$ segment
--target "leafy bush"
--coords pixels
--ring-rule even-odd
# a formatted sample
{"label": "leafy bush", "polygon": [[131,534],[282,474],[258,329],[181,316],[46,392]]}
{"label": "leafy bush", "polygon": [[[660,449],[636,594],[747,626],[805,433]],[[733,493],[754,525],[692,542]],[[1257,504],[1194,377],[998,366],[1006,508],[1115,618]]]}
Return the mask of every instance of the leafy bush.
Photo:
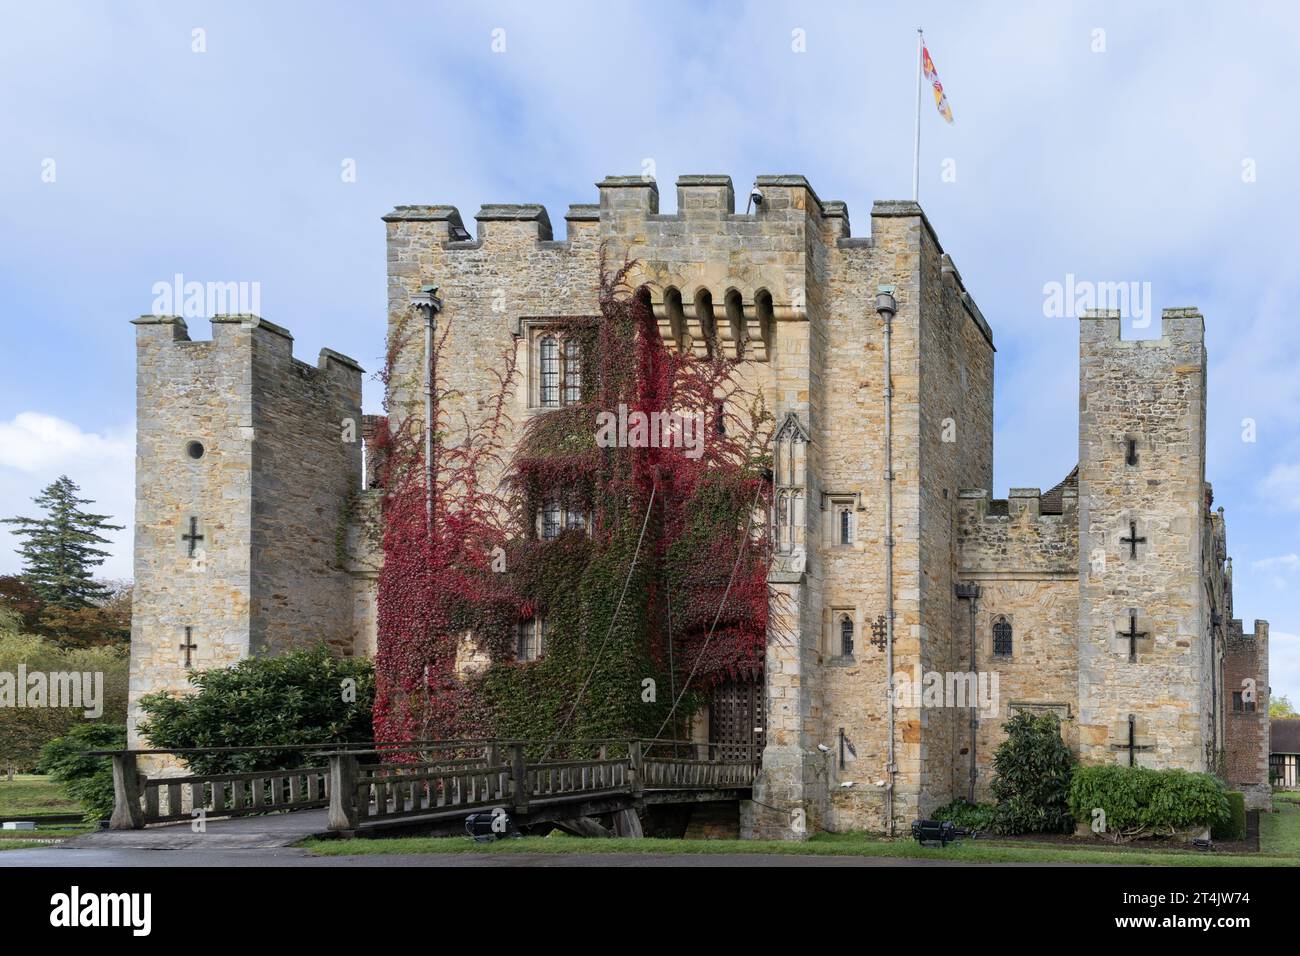
{"label": "leafy bush", "polygon": [[1008,738],[995,750],[994,761],[995,777],[990,788],[996,800],[992,829],[1005,834],[1042,832],[1049,833],[1068,832],[1075,826],[1068,807],[1068,795],[1075,758],[1061,737],[1059,719],[1052,713],[1040,715],[1020,713],[1006,723]]}
{"label": "leafy bush", "polygon": [[[369,741],[373,739],[371,716],[374,693],[373,667],[367,659],[335,657],[321,644],[309,650],[297,650],[279,657],[249,658],[228,667],[194,672],[189,679],[197,692],[177,698],[161,692],[141,698],[141,706],[148,716],[139,729],[154,748],[175,749],[317,744]],[[302,766],[307,758],[298,751],[264,751],[185,755],[186,764],[198,774],[245,772]],[[344,694],[345,687],[354,689],[356,694]]]}
{"label": "leafy bush", "polygon": [[975,831],[987,831],[993,828],[995,813],[995,806],[991,804],[971,804],[960,798],[935,810],[932,816],[935,820],[952,822],[958,827]]}
{"label": "leafy bush", "polygon": [[1225,793],[1228,802],[1229,818],[1212,827],[1211,837],[1216,840],[1233,841],[1246,839],[1246,810],[1244,794],[1238,791],[1229,791]]}
{"label": "leafy bush", "polygon": [[126,727],[121,724],[88,723],[73,725],[65,735],[46,744],[42,750],[38,770],[56,780],[70,797],[80,802],[86,812],[85,821],[93,823],[111,816],[114,804],[114,793],[111,757],[86,757],[83,752],[89,750],[117,750],[126,748]]}
{"label": "leafy bush", "polygon": [[1100,808],[1105,814],[1105,832],[1117,841],[1148,836],[1168,836],[1177,832],[1225,824],[1230,818],[1229,802],[1221,782],[1210,774],[1194,773],[1179,769],[1155,770],[1147,768],[1109,765],[1079,768],[1071,784],[1069,799],[1071,812],[1080,822],[1092,822],[1094,809]]}
{"label": "leafy bush", "polygon": [[111,647],[67,648],[33,634],[18,633],[20,622],[13,612],[0,608],[0,672],[15,676],[23,665],[29,674],[84,673],[102,675],[100,704],[103,710],[99,718],[88,718],[85,713],[92,708],[88,700],[83,708],[41,707],[17,707],[10,694],[25,693],[26,688],[11,688],[0,695],[0,770],[11,768],[24,772],[35,768],[45,744],[67,733],[75,726],[93,720],[120,724],[126,717],[128,677],[128,656],[125,648]]}

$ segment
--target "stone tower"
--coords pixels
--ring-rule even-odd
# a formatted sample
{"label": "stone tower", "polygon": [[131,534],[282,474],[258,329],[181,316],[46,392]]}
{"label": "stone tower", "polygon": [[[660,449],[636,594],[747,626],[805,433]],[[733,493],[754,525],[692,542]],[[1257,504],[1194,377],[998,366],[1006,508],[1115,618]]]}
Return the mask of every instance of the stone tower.
{"label": "stone tower", "polygon": [[[513,349],[522,375],[511,415],[517,426],[538,414],[536,332],[555,316],[596,315],[600,264],[637,263],[627,284],[645,289],[668,346],[703,354],[713,348],[742,360],[736,375],[748,390],[761,391],[778,427],[776,454],[792,464],[776,476],[778,554],[769,581],[775,595],[764,682],[755,691],[765,702],[763,765],[748,833],[793,837],[820,827],[885,829],[889,806],[898,825],[949,800],[953,713],[901,706],[894,715],[894,773],[890,773],[887,655],[869,639],[886,608],[886,552],[893,538],[896,669],[948,670],[952,653],[949,630],[954,582],[952,516],[958,489],[992,483],[993,334],[920,207],[914,202],[878,202],[872,207],[870,236],[852,237],[845,203],[821,199],[802,175],[759,176],[754,186],[762,198],[740,213],[730,176],[689,174],[676,180],[677,211],[660,213],[658,184],[642,176],[610,177],[599,183],[599,203],[570,206],[565,239],[556,240],[544,206],[484,204],[472,239],[454,206],[401,206],[387,215],[389,329],[410,328],[422,288],[437,285],[443,305],[438,328],[451,327],[441,373],[457,397],[453,417],[485,415],[503,352]],[[398,414],[419,419],[421,353],[417,336],[398,357],[389,398]],[[894,528],[883,527],[885,389],[892,388]],[[882,322],[875,301],[883,285],[895,291],[891,381],[884,375]],[[698,732],[711,734],[706,713]]]}
{"label": "stone tower", "polygon": [[357,578],[347,570],[344,549],[350,508],[361,481],[361,368],[351,358],[323,349],[315,368],[293,358],[289,332],[255,316],[215,316],[210,341],[191,341],[183,318],[147,316],[137,319],[137,426],[134,596],[128,722],[130,746],[138,746],[139,696],[155,691],[185,691],[190,669],[228,665],[249,655],[272,654],[324,640],[338,653],[354,653]]}
{"label": "stone tower", "polygon": [[1080,319],[1079,552],[1079,758],[1088,763],[1134,762],[1142,766],[1212,770],[1218,734],[1215,707],[1217,662],[1210,601],[1203,571],[1223,560],[1212,553],[1205,465],[1206,359],[1203,316],[1195,309],[1165,309],[1160,340],[1122,340],[1118,313],[1090,314]]}

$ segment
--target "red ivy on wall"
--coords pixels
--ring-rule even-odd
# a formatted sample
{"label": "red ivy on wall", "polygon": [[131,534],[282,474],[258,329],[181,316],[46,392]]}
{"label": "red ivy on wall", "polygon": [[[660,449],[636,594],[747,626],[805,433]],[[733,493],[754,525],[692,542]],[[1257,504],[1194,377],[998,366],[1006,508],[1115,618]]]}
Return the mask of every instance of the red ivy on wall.
{"label": "red ivy on wall", "polygon": [[[712,353],[701,357],[664,347],[645,292],[627,286],[631,263],[610,274],[602,267],[599,316],[554,318],[554,330],[582,343],[583,385],[580,402],[529,419],[508,461],[504,456],[514,425],[507,414],[518,372],[513,345],[504,355],[496,375],[496,397],[478,422],[462,421],[451,441],[453,397],[436,372],[454,331],[447,323],[437,331],[430,368],[434,431],[432,467],[425,467],[421,369],[401,363],[421,350],[422,325],[412,321],[392,330],[383,379],[389,404],[399,395],[414,397],[402,407],[387,405],[389,420],[382,446],[382,570],[379,578],[375,729],[377,739],[426,739],[494,735],[494,701],[480,699],[483,686],[457,676],[457,654],[472,645],[495,661],[512,661],[514,626],[543,608],[545,596],[530,583],[546,562],[605,554],[604,572],[622,579],[631,563],[636,530],[646,525],[635,604],[621,610],[647,621],[645,649],[675,687],[700,690],[729,677],[761,676],[768,619],[768,540],[770,419],[761,400],[738,382],[738,361]],[[678,412],[700,426],[694,447],[601,447],[595,439],[603,411],[617,416],[622,405],[628,414]],[[530,540],[537,508],[546,500],[590,515],[590,542],[581,548]],[[511,557],[507,574],[492,570],[493,554],[499,548]],[[601,634],[585,634],[582,647],[600,644]]]}

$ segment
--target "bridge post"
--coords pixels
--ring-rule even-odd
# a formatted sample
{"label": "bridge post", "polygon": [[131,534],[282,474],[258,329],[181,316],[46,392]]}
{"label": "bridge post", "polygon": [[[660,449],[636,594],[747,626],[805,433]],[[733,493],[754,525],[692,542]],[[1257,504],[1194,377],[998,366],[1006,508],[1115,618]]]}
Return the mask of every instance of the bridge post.
{"label": "bridge post", "polygon": [[331,830],[355,830],[359,823],[360,808],[357,804],[357,787],[359,774],[357,757],[350,753],[337,752],[329,754],[329,771],[330,801],[327,827]]}
{"label": "bridge post", "polygon": [[112,755],[112,771],[114,790],[114,807],[110,820],[110,829],[140,829],[144,827],[144,818],[140,800],[141,787],[136,755],[128,750]]}
{"label": "bridge post", "polygon": [[642,744],[640,740],[631,740],[629,744],[629,780],[631,795],[636,802],[643,800],[644,786]]}
{"label": "bridge post", "polygon": [[514,807],[517,814],[527,814],[529,797],[527,782],[527,774],[524,747],[523,743],[512,743],[510,747],[511,768],[510,776]]}

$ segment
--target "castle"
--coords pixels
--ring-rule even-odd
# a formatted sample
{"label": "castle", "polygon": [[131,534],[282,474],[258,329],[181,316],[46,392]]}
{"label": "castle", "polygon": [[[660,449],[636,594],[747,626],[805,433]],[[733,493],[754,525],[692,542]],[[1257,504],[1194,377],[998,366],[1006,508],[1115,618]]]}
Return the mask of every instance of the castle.
{"label": "castle", "polygon": [[[496,383],[484,370],[513,347],[521,370],[511,416],[519,423],[564,402],[566,365],[544,333],[549,316],[596,314],[601,257],[636,260],[633,284],[648,294],[664,343],[702,355],[720,349],[775,414],[773,621],[798,640],[769,640],[762,680],[721,685],[695,727],[701,738],[760,744],[763,765],[744,827],[751,835],[792,836],[805,829],[895,828],[959,796],[987,800],[993,753],[1013,713],[1054,711],[1080,760],[1217,772],[1253,806],[1268,804],[1268,635],[1262,620],[1249,633],[1234,616],[1224,523],[1205,478],[1206,357],[1202,316],[1194,309],[1165,309],[1158,341],[1122,340],[1117,313],[1080,317],[1079,465],[1053,489],[1012,488],[1007,500],[992,499],[994,334],[916,202],[875,202],[869,237],[852,237],[845,203],[821,200],[801,175],[761,176],[742,215],[729,176],[696,175],[677,180],[677,213],[661,214],[654,180],[616,176],[599,183],[599,203],[569,207],[565,240],[556,240],[542,205],[484,205],[472,239],[454,206],[401,206],[386,216],[389,328],[425,309],[452,323],[445,373],[465,416],[483,416]],[[216,316],[211,341],[192,341],[180,317],[138,318],[136,561],[130,686],[132,745],[142,693],[185,689],[187,672],[324,638],[341,654],[374,653],[376,558],[357,525],[376,495],[361,452],[377,421],[360,413],[362,371],[355,361],[324,349],[315,367],[293,358],[290,333],[256,316]],[[996,678],[991,711],[975,701],[890,692],[890,674]],[[420,342],[398,355],[395,401],[419,401]]]}

